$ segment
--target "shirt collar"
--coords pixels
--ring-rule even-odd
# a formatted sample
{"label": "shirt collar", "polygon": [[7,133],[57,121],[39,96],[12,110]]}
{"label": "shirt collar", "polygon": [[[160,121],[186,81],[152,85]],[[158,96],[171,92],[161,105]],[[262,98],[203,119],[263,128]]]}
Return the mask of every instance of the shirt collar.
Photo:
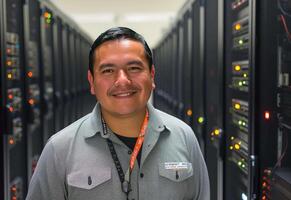
{"label": "shirt collar", "polygon": [[[109,130],[107,135],[104,135],[102,126],[101,117],[101,111],[100,104],[97,102],[88,120],[85,121],[83,125],[85,129],[83,130],[85,130],[83,134],[85,138],[89,138],[95,136],[98,132],[104,138],[109,138],[111,134],[111,130],[110,132]],[[157,131],[158,132],[162,132],[166,128],[168,129],[162,120],[159,116],[157,112],[159,112],[149,103],[148,102],[147,106],[149,113],[149,125],[152,129]]]}

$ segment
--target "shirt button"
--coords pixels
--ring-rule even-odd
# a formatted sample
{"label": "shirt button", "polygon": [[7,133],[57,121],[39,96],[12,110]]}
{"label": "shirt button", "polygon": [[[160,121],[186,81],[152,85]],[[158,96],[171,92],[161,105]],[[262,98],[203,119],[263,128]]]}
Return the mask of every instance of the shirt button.
{"label": "shirt button", "polygon": [[140,177],[143,178],[144,176],[144,174],[142,173],[140,173]]}
{"label": "shirt button", "polygon": [[128,150],[128,153],[129,155],[133,153],[132,152],[131,150]]}

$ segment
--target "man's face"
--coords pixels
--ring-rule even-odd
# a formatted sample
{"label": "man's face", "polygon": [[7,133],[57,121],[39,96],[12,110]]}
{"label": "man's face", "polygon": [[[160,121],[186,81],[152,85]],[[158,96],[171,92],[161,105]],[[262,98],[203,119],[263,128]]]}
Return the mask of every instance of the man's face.
{"label": "man's face", "polygon": [[104,43],[95,50],[94,71],[93,70],[94,76],[88,71],[88,79],[90,83],[91,90],[91,94],[94,94],[101,105],[103,112],[106,112],[116,116],[133,116],[139,112],[143,112],[151,93],[155,86],[154,83],[154,68],[152,65],[152,70],[149,69],[149,65],[145,55],[145,51],[143,45],[139,42],[128,39],[122,39],[120,40],[108,41]]}

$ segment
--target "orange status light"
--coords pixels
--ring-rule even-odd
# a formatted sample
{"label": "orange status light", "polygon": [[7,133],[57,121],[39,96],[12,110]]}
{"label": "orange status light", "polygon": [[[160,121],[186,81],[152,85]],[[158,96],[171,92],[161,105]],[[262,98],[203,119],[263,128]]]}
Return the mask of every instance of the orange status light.
{"label": "orange status light", "polygon": [[11,94],[9,94],[8,97],[9,99],[13,99],[13,95]]}
{"label": "orange status light", "polygon": [[16,186],[12,186],[11,189],[12,192],[16,192],[17,190]]}
{"label": "orange status light", "polygon": [[9,60],[6,62],[7,66],[12,66],[12,61]]}
{"label": "orange status light", "polygon": [[34,105],[35,101],[34,103],[34,99],[29,99],[29,103],[30,105]]}
{"label": "orange status light", "polygon": [[17,200],[17,198],[18,197],[14,196],[13,195],[12,200]]}
{"label": "orange status light", "polygon": [[10,138],[9,141],[10,146],[11,145],[15,144],[15,142],[13,138]]}
{"label": "orange status light", "polygon": [[14,109],[11,105],[11,107],[9,107],[9,111],[12,112],[14,111]]}
{"label": "orange status light", "polygon": [[30,79],[33,75],[33,73],[31,71],[27,73],[28,77],[30,77]]}
{"label": "orange status light", "polygon": [[264,116],[265,119],[268,120],[270,119],[270,112],[269,111],[265,111]]}
{"label": "orange status light", "polygon": [[190,116],[192,116],[193,113],[191,109],[188,109],[187,111],[187,115]]}
{"label": "orange status light", "polygon": [[11,48],[7,48],[6,51],[7,54],[10,54],[11,52]]}
{"label": "orange status light", "polygon": [[45,12],[44,15],[45,18],[51,18],[51,14],[49,12]]}

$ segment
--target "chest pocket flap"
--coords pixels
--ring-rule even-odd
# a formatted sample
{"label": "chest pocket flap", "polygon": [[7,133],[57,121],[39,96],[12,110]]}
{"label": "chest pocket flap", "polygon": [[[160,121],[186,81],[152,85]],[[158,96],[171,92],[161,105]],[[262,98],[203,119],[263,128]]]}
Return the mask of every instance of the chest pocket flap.
{"label": "chest pocket flap", "polygon": [[68,185],[84,189],[91,189],[97,186],[102,184],[111,179],[111,168],[107,167],[109,168],[93,169],[92,168],[88,169],[82,169],[78,171],[75,171],[69,174],[68,175],[67,177]]}
{"label": "chest pocket flap", "polygon": [[168,162],[164,163],[160,163],[159,166],[159,175],[166,178],[171,180],[175,182],[180,182],[185,180],[192,176],[193,176],[193,172],[192,163],[184,162]]}

